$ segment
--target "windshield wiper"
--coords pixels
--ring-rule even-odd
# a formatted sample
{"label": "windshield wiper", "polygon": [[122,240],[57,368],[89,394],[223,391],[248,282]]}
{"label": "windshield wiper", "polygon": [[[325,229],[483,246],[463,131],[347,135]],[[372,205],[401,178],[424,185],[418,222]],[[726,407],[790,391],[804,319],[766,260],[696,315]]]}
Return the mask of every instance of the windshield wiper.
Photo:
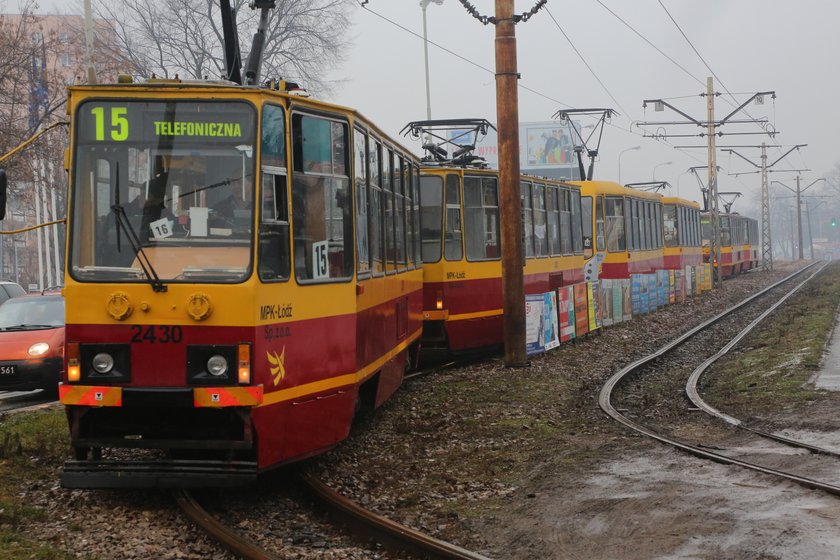
{"label": "windshield wiper", "polygon": [[54,325],[42,324],[20,324],[18,325],[10,326],[1,328],[4,331],[29,330],[37,329],[58,328]]}
{"label": "windshield wiper", "polygon": [[151,286],[155,292],[166,292],[168,288],[160,279],[151,262],[143,250],[141,242],[136,232],[130,222],[120,201],[119,194],[119,161],[115,166],[115,191],[114,204],[111,208],[115,215],[117,226],[117,241],[119,245],[119,232],[121,228],[124,231],[142,269],[148,279]]}

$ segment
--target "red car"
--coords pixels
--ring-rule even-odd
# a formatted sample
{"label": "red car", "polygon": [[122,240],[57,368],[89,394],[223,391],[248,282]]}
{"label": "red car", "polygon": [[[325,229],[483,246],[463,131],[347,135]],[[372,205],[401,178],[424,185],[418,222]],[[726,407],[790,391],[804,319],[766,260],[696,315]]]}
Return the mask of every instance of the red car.
{"label": "red car", "polygon": [[63,364],[65,320],[64,298],[58,292],[45,294],[27,295],[9,299],[0,306],[0,390],[31,390],[40,388],[51,392],[56,391]]}

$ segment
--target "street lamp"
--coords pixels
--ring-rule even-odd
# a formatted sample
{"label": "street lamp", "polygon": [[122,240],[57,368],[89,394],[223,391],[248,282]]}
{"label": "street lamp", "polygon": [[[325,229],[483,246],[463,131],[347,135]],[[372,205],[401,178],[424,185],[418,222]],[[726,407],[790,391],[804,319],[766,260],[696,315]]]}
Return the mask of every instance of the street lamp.
{"label": "street lamp", "polygon": [[669,162],[664,162],[656,165],[653,169],[653,176],[651,180],[656,181],[655,175],[656,171],[657,168],[661,166],[671,165],[673,162],[671,161],[667,161]]}
{"label": "street lamp", "polygon": [[679,197],[680,195],[680,184],[681,178],[682,176],[692,174],[692,170],[689,168],[688,170],[678,175],[676,185],[677,183],[676,192],[676,196]]}
{"label": "street lamp", "polygon": [[427,120],[431,120],[430,92],[429,75],[428,46],[427,31],[426,9],[430,2],[441,6],[444,0],[420,0],[420,6],[422,10],[423,22],[424,57],[425,61],[425,82],[426,90],[427,112]]}
{"label": "street lamp", "polygon": [[638,146],[633,146],[635,147],[628,148],[620,151],[618,159],[618,182],[621,183],[621,156],[624,152],[638,150],[642,147]]}

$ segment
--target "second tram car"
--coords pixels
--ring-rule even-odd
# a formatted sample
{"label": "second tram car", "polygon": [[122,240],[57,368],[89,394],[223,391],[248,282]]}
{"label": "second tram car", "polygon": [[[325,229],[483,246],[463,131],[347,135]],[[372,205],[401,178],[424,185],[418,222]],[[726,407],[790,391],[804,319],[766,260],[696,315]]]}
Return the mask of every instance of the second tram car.
{"label": "second tram car", "polygon": [[713,266],[719,266],[721,277],[730,277],[756,268],[758,264],[758,223],[756,219],[743,216],[736,213],[719,213],[721,242],[720,253],[720,263],[714,263],[710,253],[710,241],[712,234],[711,214],[702,212],[701,218],[704,262],[712,262]]}
{"label": "second tram car", "polygon": [[[499,197],[499,172],[494,170],[445,166],[421,168],[421,232],[424,266],[424,349],[445,349],[455,352],[499,344],[503,341]],[[526,294],[546,292],[583,281],[583,246],[579,188],[556,181],[522,175],[520,183],[523,219],[524,286]]]}
{"label": "second tram car", "polygon": [[651,192],[629,188],[613,182],[603,181],[571,182],[580,186],[583,221],[583,233],[587,259],[596,257],[600,259],[600,277],[607,279],[627,279],[633,274],[648,274],[664,267],[662,216],[662,196]]}
{"label": "second tram car", "polygon": [[700,205],[696,202],[674,197],[663,197],[662,202],[662,223],[664,243],[663,265],[667,269],[684,270],[686,266],[699,266],[703,261],[700,216]]}

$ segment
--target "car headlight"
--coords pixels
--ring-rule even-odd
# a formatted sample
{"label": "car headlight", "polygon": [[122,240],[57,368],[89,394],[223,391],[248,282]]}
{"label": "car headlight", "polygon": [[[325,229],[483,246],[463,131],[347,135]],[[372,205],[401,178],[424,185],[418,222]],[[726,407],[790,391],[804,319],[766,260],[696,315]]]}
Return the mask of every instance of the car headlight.
{"label": "car headlight", "polygon": [[207,362],[207,372],[216,377],[224,375],[228,369],[228,364],[226,358],[222,356],[217,354],[210,357]]}
{"label": "car headlight", "polygon": [[94,356],[91,362],[92,367],[97,373],[104,374],[108,373],[114,368],[114,359],[109,353],[101,352]]}
{"label": "car headlight", "polygon": [[34,344],[29,347],[28,352],[29,356],[38,357],[44,355],[49,349],[49,344],[44,342],[40,342]]}

